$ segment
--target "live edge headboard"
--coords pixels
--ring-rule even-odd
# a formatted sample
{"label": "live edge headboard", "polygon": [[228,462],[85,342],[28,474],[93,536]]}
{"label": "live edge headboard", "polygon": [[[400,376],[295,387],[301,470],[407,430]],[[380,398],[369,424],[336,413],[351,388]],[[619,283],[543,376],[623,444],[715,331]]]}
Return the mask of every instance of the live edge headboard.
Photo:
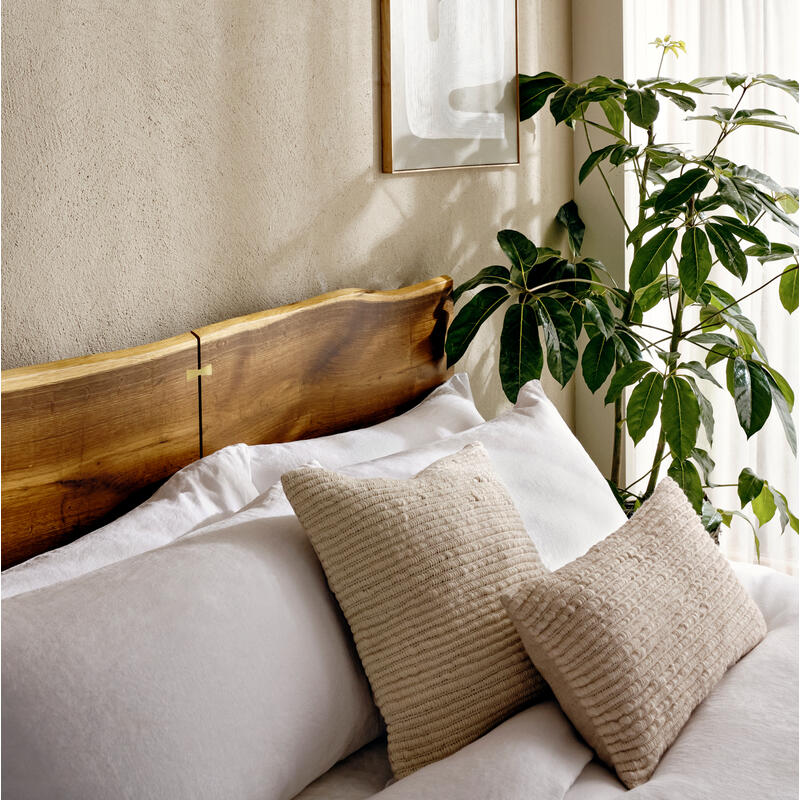
{"label": "live edge headboard", "polygon": [[444,276],[410,287],[380,293],[348,288],[299,303],[214,324],[163,341],[126,350],[4,371],[2,377],[2,568],[68,542],[135,505],[169,475],[194,460],[233,443],[272,443],[321,435],[377,422],[409,407],[446,378],[444,339],[451,310],[451,280]]}

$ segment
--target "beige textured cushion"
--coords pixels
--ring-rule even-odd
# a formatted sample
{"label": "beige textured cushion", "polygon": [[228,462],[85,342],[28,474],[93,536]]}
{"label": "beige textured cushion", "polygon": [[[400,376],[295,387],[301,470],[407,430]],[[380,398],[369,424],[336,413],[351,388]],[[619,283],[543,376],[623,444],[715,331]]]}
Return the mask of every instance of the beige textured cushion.
{"label": "beige textured cushion", "polygon": [[566,714],[599,756],[614,769],[629,789],[646,781],[693,711],[730,667],[760,641],[766,633],[764,618],[706,532],[679,486],[667,478],[626,524],[581,557],[551,574],[538,573],[515,593],[508,593],[502,598],[532,660],[549,683]]}
{"label": "beige textured cushion", "polygon": [[537,553],[505,488],[494,475],[483,445],[473,444],[434,463],[411,480],[352,478],[322,469],[304,468],[283,476],[284,488],[320,559],[332,589],[353,632],[359,654],[387,727],[389,756],[395,776],[399,778],[466,745],[548,690],[527,657],[521,642],[500,601],[501,592],[516,589],[524,578],[541,568]]}

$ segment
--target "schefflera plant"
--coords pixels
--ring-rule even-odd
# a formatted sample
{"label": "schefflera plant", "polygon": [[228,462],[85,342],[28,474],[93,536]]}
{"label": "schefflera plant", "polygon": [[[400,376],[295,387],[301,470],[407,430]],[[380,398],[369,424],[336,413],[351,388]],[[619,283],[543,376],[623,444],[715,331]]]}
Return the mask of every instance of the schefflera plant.
{"label": "schefflera plant", "polygon": [[[504,392],[513,403],[522,384],[541,375],[545,360],[553,377],[564,387],[579,366],[586,384],[594,393],[611,377],[604,399],[615,408],[610,485],[629,513],[653,492],[665,461],[668,474],[679,483],[713,537],[738,514],[754,525],[742,510],[749,504],[760,526],[778,514],[781,527],[798,530],[798,520],[781,492],[747,467],[740,470],[736,484],[713,484],[709,476],[715,465],[709,453],[697,445],[701,424],[710,443],[714,435],[714,408],[704,392],[705,384],[726,385],[747,438],[757,434],[773,411],[779,414],[789,447],[796,456],[796,434],[792,418],[794,394],[787,380],[768,360],[754,323],[743,314],[739,301],[711,278],[717,264],[743,283],[754,263],[780,262],[781,271],[744,296],[777,288],[775,303],[791,313],[798,308],[798,252],[795,244],[771,240],[763,229],[765,220],[776,220],[797,236],[798,189],[786,187],[754,168],[732,162],[718,153],[721,144],[739,129],[757,125],[796,135],[794,128],[770,109],[746,107],[746,97],[755,86],[766,85],[798,99],[798,82],[769,75],[726,75],[686,82],[660,77],[632,82],[600,76],[576,84],[550,72],[520,77],[520,120],[534,116],[547,104],[555,122],[581,131],[591,151],[580,169],[579,180],[601,179],[626,229],[631,258],[626,287],[617,285],[600,261],[580,256],[585,227],[572,200],[560,209],[557,219],[567,228],[570,253],[536,246],[520,232],[504,229],[496,237],[510,264],[489,266],[455,289],[454,299],[480,288],[459,310],[448,332],[446,347],[449,365],[459,361],[483,322],[504,308],[498,367]],[[719,128],[714,145],[707,153],[696,155],[656,140],[656,123],[664,101],[691,113],[708,86],[731,97],[707,114],[686,117]],[[624,429],[637,445],[656,423],[659,431],[651,469],[627,487],[619,485]],[[637,219],[627,221],[606,177],[607,169],[626,169],[635,176],[639,202]],[[717,485],[737,485],[741,509],[716,508],[705,491]],[[645,322],[644,313],[666,303],[671,324],[665,329]],[[656,42],[664,54],[682,47],[682,43],[668,38]],[[595,149],[591,137],[600,130],[613,141]],[[706,353],[703,362],[684,355],[689,345]],[[591,107],[600,107],[602,123],[586,116]],[[579,355],[579,336],[584,330],[588,337]]]}

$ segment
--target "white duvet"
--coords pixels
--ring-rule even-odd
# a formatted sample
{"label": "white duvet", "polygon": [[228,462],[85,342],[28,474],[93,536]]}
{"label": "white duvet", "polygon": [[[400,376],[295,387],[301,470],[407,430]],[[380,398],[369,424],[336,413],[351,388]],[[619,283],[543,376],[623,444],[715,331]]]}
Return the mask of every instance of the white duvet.
{"label": "white duvet", "polygon": [[586,800],[604,800],[626,794],[637,800],[778,800],[798,797],[798,584],[795,578],[758,566],[734,565],[735,571],[762,610],[769,629],[766,639],[732,668],[695,712],[648,782],[628,792],[611,771],[597,761],[553,701],[527,709],[452,756],[424,768],[399,782],[391,783],[383,742],[373,743],[340,764],[301,793],[296,800],[360,800],[371,796],[385,800]]}

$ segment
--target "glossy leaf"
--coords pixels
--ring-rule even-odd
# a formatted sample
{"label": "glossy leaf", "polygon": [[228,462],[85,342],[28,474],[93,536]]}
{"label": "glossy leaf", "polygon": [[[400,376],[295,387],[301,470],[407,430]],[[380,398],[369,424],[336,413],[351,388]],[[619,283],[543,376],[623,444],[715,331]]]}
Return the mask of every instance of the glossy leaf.
{"label": "glossy leaf", "polygon": [[679,368],[687,369],[694,373],[698,377],[712,383],[717,387],[722,388],[720,384],[709,370],[702,364],[698,361],[690,361],[679,364]]}
{"label": "glossy leaf", "polygon": [[501,248],[512,263],[511,278],[527,287],[528,274],[536,262],[538,254],[537,248],[527,237],[517,231],[506,229],[497,233],[497,240]]}
{"label": "glossy leaf", "polygon": [[796,432],[790,406],[783,392],[770,371],[765,371],[771,394],[773,407],[775,407],[784,429],[785,436],[793,455],[797,456],[797,439]]}
{"label": "glossy leaf", "polygon": [[613,340],[606,338],[602,335],[598,335],[590,339],[584,350],[581,361],[583,375],[588,388],[593,393],[603,385],[613,368],[616,360],[615,347]]}
{"label": "glossy leaf", "polygon": [[638,360],[628,363],[617,370],[612,378],[604,399],[605,405],[613,402],[620,396],[624,388],[638,381],[649,372],[653,370],[653,366],[649,362]]}
{"label": "glossy leaf", "polygon": [[587,89],[573,84],[566,84],[555,92],[550,102],[550,110],[556,124],[570,119],[576,112],[584,101],[587,93]]}
{"label": "glossy leaf", "polygon": [[673,459],[667,471],[668,476],[674,480],[682,489],[696,512],[700,514],[702,509],[703,497],[702,483],[698,471],[692,462],[688,460],[683,460]]}
{"label": "glossy leaf", "polygon": [[662,375],[656,372],[645,375],[632,392],[628,401],[627,408],[626,422],[629,434],[636,445],[640,442],[652,425],[657,415],[661,400],[664,382]]}
{"label": "glossy leaf", "polygon": [[710,173],[706,170],[701,168],[695,168],[689,170],[682,175],[669,181],[656,199],[654,206],[656,213],[683,205],[694,195],[699,194],[707,185],[711,177]]}
{"label": "glossy leaf", "polygon": [[798,519],[789,508],[787,499],[782,493],[772,488],[773,498],[778,510],[780,518],[781,532],[783,532],[787,524],[796,532],[799,532]]}
{"label": "glossy leaf", "polygon": [[492,284],[500,284],[505,285],[510,284],[510,271],[505,266],[495,265],[484,268],[474,276],[458,286],[453,293],[453,302],[456,304],[465,291],[469,291],[481,285]]}
{"label": "glossy leaf", "polygon": [[585,225],[579,214],[577,205],[572,199],[560,207],[555,219],[567,230],[570,248],[575,256],[579,254],[582,246],[585,230]]}
{"label": "glossy leaf", "polygon": [[793,268],[786,269],[782,275],[779,282],[779,296],[781,303],[786,310],[791,313],[797,309],[800,298],[798,277],[800,272],[796,263]]}
{"label": "glossy leaf", "polygon": [[584,309],[585,313],[587,330],[593,326],[598,331],[606,338],[610,337],[614,331],[615,325],[613,313],[604,297],[597,297],[593,299],[588,297],[584,299]]}
{"label": "glossy leaf", "polygon": [[697,298],[710,272],[712,262],[707,238],[704,232],[698,227],[690,227],[684,233],[681,244],[681,256],[678,269],[680,282],[685,293],[693,300]]}
{"label": "glossy leaf", "polygon": [[543,356],[535,312],[531,305],[518,303],[509,307],[505,315],[500,340],[499,372],[504,393],[511,402],[516,402],[520,388],[530,380],[537,379],[541,376],[543,365]]}
{"label": "glossy leaf", "polygon": [[764,370],[755,362],[737,356],[729,364],[729,380],[733,385],[733,395],[739,421],[748,438],[761,429],[769,415],[772,403],[772,396]]}
{"label": "glossy leaf", "polygon": [[647,218],[633,228],[627,238],[626,244],[630,245],[634,242],[642,239],[645,233],[647,233],[651,230],[662,227],[668,224],[675,218],[675,214],[669,213],[656,214]]}
{"label": "glossy leaf", "polygon": [[695,447],[690,455],[690,457],[700,469],[705,483],[710,485],[710,479],[712,471],[715,467],[715,463],[708,452],[701,448]]}
{"label": "glossy leaf", "polygon": [[757,244],[769,247],[769,239],[758,228],[748,225],[733,217],[725,216],[716,216],[712,218],[713,222],[723,225],[735,237]]}
{"label": "glossy leaf", "polygon": [[629,279],[630,289],[635,290],[646,286],[654,281],[671,254],[677,239],[678,232],[674,229],[668,228],[657,233],[640,248],[636,254],[631,265]]}
{"label": "glossy leaf", "polygon": [[544,105],[551,94],[563,86],[565,82],[563,78],[551,72],[541,72],[534,76],[519,74],[519,81],[520,121],[525,121],[538,112]]}
{"label": "glossy leaf", "polygon": [[461,358],[483,323],[499,308],[509,299],[505,288],[498,286],[492,286],[483,290],[474,296],[456,315],[448,330],[445,347],[448,365],[451,366]]}
{"label": "glossy leaf", "polygon": [[608,157],[612,151],[616,148],[616,145],[609,145],[592,152],[587,158],[582,165],[579,172],[579,183],[583,183],[584,181],[598,164]]}
{"label": "glossy leaf", "polygon": [[616,98],[608,98],[599,103],[612,129],[621,134],[623,130],[624,120],[624,115],[619,102]]}
{"label": "glossy leaf", "polygon": [[798,102],[798,81],[791,79],[783,79],[771,74],[762,74],[755,76],[755,81],[783,90],[792,96]]}
{"label": "glossy leaf", "polygon": [[778,370],[767,364],[763,364],[768,373],[770,378],[774,381],[785,399],[790,411],[794,408],[794,392],[786,379]]}
{"label": "glossy leaf", "polygon": [[659,112],[659,103],[654,93],[650,89],[640,90],[633,90],[627,92],[624,109],[628,117],[633,124],[642,128],[647,128],[657,119]]}
{"label": "glossy leaf", "polygon": [[705,230],[718,259],[723,266],[743,282],[747,276],[748,270],[747,258],[738,243],[737,239],[723,226],[710,223],[705,226]]}
{"label": "glossy leaf", "polygon": [[748,213],[747,203],[740,191],[737,183],[728,177],[720,176],[719,183],[718,193],[722,200],[736,212],[746,217]]}
{"label": "glossy leaf", "polygon": [[556,299],[548,297],[542,297],[536,303],[536,312],[543,329],[547,353],[547,364],[551,374],[562,387],[569,381],[577,365],[578,355],[574,324],[569,314]]}
{"label": "glossy leaf", "polygon": [[700,414],[700,420],[705,432],[709,444],[713,444],[714,432],[714,415],[713,406],[706,396],[699,388],[695,380],[692,376],[685,376],[692,389],[698,402]]}
{"label": "glossy leaf", "polygon": [[688,458],[696,444],[700,420],[700,413],[698,401],[688,382],[683,378],[672,375],[665,380],[664,392],[661,415],[661,420],[666,439],[674,458],[681,460]]}
{"label": "glossy leaf", "polygon": [[742,469],[738,478],[737,490],[742,509],[752,500],[759,495],[765,482],[754,473],[752,469],[748,468]]}

